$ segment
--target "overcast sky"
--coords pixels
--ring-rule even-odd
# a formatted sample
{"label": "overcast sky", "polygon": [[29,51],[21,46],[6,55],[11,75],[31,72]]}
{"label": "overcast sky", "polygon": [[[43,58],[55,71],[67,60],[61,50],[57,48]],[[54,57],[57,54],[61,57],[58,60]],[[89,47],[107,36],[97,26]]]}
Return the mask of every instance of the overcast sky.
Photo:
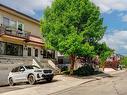
{"label": "overcast sky", "polygon": [[[104,19],[104,25],[108,26],[106,33],[103,39],[109,46],[110,47],[116,50],[116,52],[122,54],[127,55],[127,0],[92,0],[96,5],[100,7],[102,16]],[[43,10],[48,6],[50,6],[53,0],[0,0],[0,4],[1,3],[7,6],[8,6],[17,10],[33,17],[37,19],[39,19],[41,18],[43,14]]]}

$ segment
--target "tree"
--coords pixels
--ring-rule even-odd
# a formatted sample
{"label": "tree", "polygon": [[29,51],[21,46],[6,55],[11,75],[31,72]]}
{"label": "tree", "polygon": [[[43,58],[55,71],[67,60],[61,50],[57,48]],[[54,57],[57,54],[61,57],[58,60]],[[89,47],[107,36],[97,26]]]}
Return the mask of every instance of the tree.
{"label": "tree", "polygon": [[44,13],[44,17],[41,24],[42,34],[45,39],[46,43],[46,46],[51,49],[53,49],[62,53],[65,55],[70,57],[71,63],[70,70],[72,74],[73,72],[73,70],[76,56],[92,56],[96,55],[95,49],[96,45],[95,44],[102,39],[103,36],[105,31],[106,27],[103,26],[103,20],[104,19],[100,18],[100,11],[98,7],[89,0],[54,0],[54,1],[51,6],[46,9]]}
{"label": "tree", "polygon": [[102,43],[100,44],[99,42],[95,49],[97,54],[100,56],[100,60],[101,64],[103,67],[104,70],[105,63],[107,58],[112,55],[114,51],[107,46],[106,43]]}
{"label": "tree", "polygon": [[120,63],[123,65],[125,65],[127,68],[127,56],[122,56],[124,57],[121,57]]}

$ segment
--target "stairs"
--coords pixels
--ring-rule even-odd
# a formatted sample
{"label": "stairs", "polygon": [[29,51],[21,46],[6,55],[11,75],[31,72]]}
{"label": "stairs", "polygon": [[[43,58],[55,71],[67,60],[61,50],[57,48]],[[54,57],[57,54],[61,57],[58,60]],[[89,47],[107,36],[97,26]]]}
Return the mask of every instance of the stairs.
{"label": "stairs", "polygon": [[44,59],[39,62],[38,63],[41,68],[51,68],[54,72],[55,74],[59,74],[60,72],[60,70],[55,64],[52,60],[48,59]]}
{"label": "stairs", "polygon": [[34,57],[24,57],[12,56],[0,55],[0,70],[5,70],[9,72],[15,67],[19,66],[20,65],[35,65],[41,68],[51,68],[54,72],[56,74],[60,73],[60,69],[56,66],[54,62],[55,62],[55,61],[48,59],[43,59],[40,61],[38,61],[40,60]]}

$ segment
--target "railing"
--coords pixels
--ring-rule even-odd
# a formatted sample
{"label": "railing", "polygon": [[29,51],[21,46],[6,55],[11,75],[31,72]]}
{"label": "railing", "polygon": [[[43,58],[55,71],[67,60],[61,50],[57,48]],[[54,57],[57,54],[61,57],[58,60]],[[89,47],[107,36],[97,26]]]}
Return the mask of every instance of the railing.
{"label": "railing", "polygon": [[7,35],[21,38],[28,39],[29,39],[30,36],[30,32],[22,31],[16,29],[11,27],[8,27],[0,26],[0,35]]}

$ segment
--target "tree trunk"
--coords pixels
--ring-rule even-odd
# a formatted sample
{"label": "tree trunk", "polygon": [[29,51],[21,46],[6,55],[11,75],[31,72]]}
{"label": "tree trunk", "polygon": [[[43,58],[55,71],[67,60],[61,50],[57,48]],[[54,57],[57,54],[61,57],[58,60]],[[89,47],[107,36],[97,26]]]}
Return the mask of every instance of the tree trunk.
{"label": "tree trunk", "polygon": [[103,62],[103,71],[104,71],[106,63],[107,62]]}
{"label": "tree trunk", "polygon": [[70,57],[70,64],[71,62],[70,67],[70,75],[74,74],[73,73],[75,62],[75,57],[76,56],[72,55]]}

